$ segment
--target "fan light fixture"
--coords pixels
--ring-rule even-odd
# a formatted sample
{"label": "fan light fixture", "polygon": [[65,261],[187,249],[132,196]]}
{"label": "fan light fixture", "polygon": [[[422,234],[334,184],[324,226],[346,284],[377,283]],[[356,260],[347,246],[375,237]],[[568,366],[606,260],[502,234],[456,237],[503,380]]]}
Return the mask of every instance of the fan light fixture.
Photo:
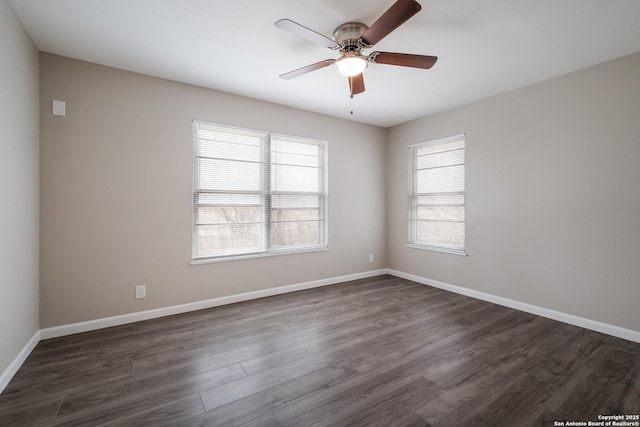
{"label": "fan light fixture", "polygon": [[368,61],[366,57],[355,52],[349,52],[337,60],[336,65],[339,72],[343,75],[348,77],[352,77],[360,74],[366,69],[368,65]]}
{"label": "fan light fixture", "polygon": [[362,51],[371,48],[397,28],[421,10],[420,4],[415,0],[396,0],[394,4],[375,21],[370,27],[360,22],[347,22],[338,26],[333,33],[333,38],[329,38],[311,29],[289,19],[282,19],[275,22],[275,26],[314,43],[340,53],[340,57],[336,59],[329,58],[294,70],[280,75],[282,79],[289,80],[326,67],[330,65],[335,65],[339,73],[347,77],[351,97],[365,91],[365,86],[363,72],[367,67],[369,63],[373,63],[425,69],[430,69],[436,62],[438,58],[434,56],[378,51],[363,55]]}

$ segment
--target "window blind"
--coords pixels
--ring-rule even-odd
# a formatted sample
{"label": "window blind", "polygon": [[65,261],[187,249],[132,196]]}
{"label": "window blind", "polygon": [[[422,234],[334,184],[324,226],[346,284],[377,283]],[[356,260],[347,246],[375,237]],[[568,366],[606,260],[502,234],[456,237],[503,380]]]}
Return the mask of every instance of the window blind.
{"label": "window blind", "polygon": [[410,199],[409,244],[459,253],[465,253],[465,135],[459,135],[409,147],[410,167]]}
{"label": "window blind", "polygon": [[325,245],[325,158],[325,142],[272,134],[266,132],[228,127],[194,120],[193,124],[194,142],[194,164],[193,205],[194,219],[193,242],[193,259],[201,259],[252,254],[262,254],[278,250],[316,247]]}
{"label": "window blind", "polygon": [[281,135],[271,135],[271,210],[270,214],[271,234],[271,244],[273,248],[281,248],[293,246],[316,245],[322,244],[324,232],[324,147],[318,143]]}

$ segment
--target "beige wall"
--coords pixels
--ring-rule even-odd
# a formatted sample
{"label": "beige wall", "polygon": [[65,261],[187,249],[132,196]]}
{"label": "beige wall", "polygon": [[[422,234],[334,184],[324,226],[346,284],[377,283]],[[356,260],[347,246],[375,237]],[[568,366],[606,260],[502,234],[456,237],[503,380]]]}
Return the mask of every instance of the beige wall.
{"label": "beige wall", "polygon": [[[640,331],[640,155],[640,57],[639,53],[390,129],[387,157],[388,243],[388,267],[408,273],[635,330]],[[405,247],[407,236],[407,145],[415,143],[466,132],[467,147],[466,174],[467,208],[467,257],[424,251]]]}
{"label": "beige wall", "polygon": [[38,56],[36,48],[16,17],[6,0],[0,0],[0,186],[0,374],[4,371],[38,329],[38,199],[39,195],[38,148]]}
{"label": "beige wall", "polygon": [[[41,54],[41,205],[41,324],[42,328],[258,290],[379,269],[386,266],[384,234],[385,221],[384,172],[385,130],[378,128],[228,94],[118,70],[48,54]],[[190,266],[191,245],[192,119],[329,140],[329,251]],[[51,99],[66,101],[67,117],[51,116]],[[146,284],[148,298],[134,300],[134,285]],[[375,254],[375,264],[368,263],[368,254]]]}

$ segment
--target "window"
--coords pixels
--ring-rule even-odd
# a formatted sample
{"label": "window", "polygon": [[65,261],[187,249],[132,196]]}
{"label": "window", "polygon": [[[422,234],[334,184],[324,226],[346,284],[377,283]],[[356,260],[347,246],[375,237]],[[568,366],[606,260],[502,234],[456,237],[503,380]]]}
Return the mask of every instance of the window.
{"label": "window", "polygon": [[409,210],[409,246],[459,254],[465,254],[465,143],[464,134],[415,145],[409,147],[410,173]]}
{"label": "window", "polygon": [[322,141],[229,127],[194,120],[193,125],[194,140],[193,233],[193,261],[224,257],[266,254],[326,248],[326,142]]}

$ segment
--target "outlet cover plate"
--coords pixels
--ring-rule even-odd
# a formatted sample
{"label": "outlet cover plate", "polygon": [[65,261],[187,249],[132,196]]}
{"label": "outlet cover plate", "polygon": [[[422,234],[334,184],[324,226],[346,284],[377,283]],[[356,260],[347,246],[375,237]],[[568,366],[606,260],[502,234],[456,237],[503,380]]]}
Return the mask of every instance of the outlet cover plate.
{"label": "outlet cover plate", "polygon": [[136,299],[139,299],[146,298],[146,286],[144,285],[139,285],[135,287],[135,295]]}

